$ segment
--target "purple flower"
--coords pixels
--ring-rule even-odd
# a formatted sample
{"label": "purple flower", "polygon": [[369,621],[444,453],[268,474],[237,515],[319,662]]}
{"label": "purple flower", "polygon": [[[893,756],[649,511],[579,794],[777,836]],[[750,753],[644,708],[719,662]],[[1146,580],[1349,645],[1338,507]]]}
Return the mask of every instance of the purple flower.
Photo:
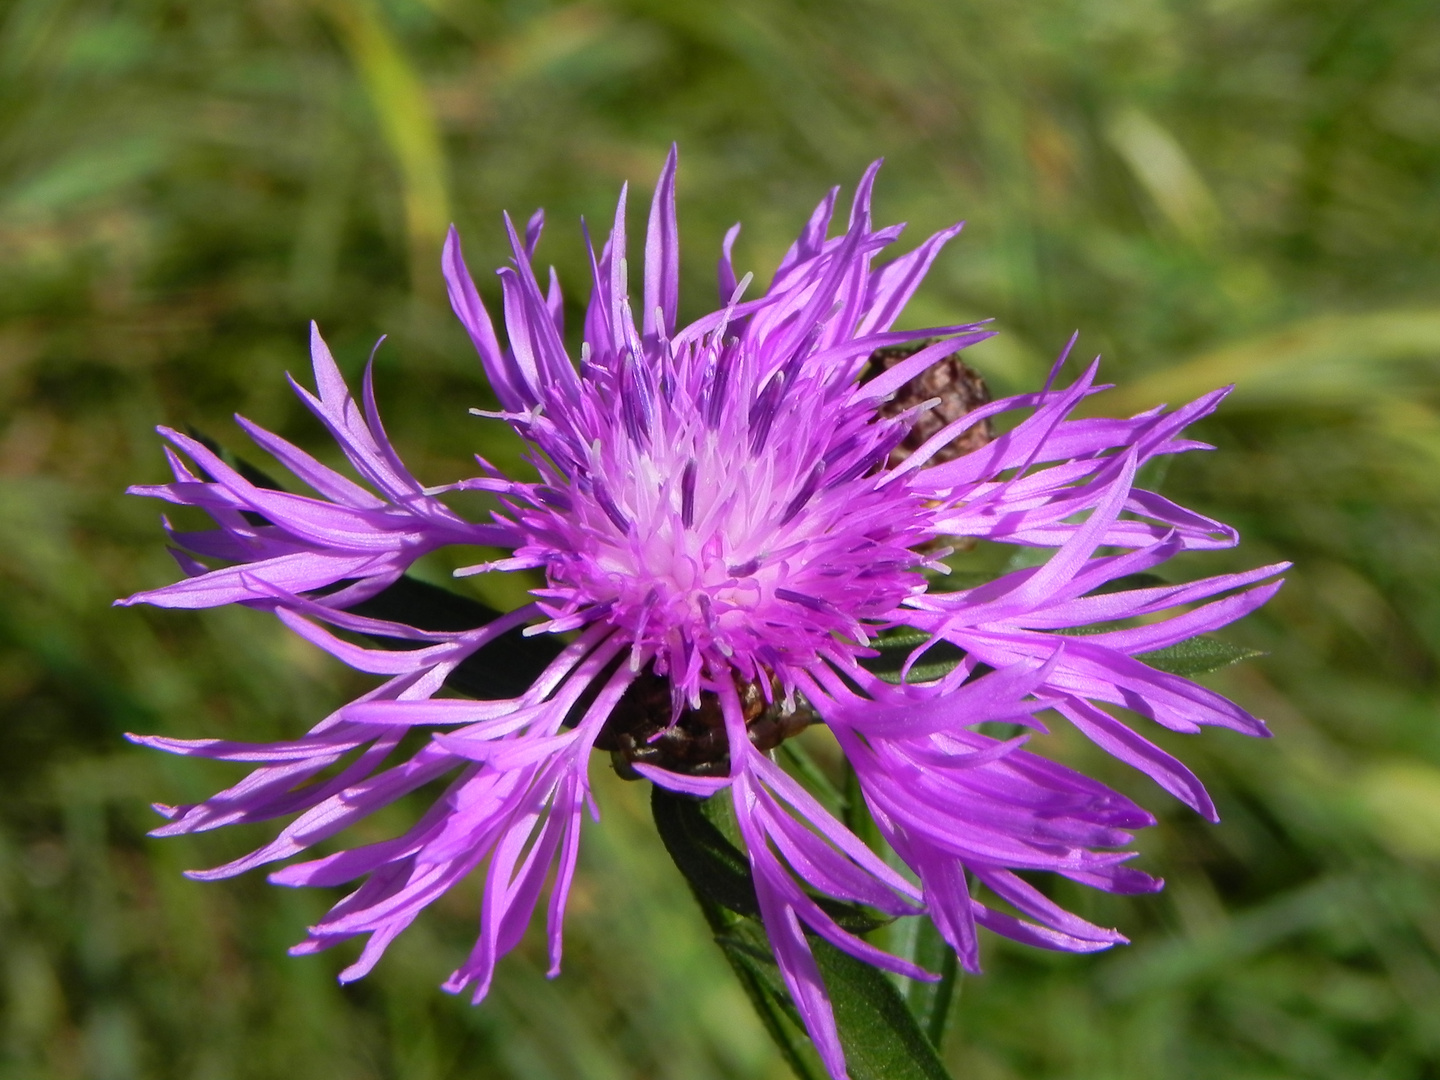
{"label": "purple flower", "polygon": [[[537,480],[510,480],[480,460],[481,475],[447,488],[424,488],[400,462],[382,428],[366,371],[362,406],[351,395],[317,330],[311,339],[318,396],[295,389],[332,433],[367,488],[242,418],[247,433],[316,494],[290,494],[253,484],[197,441],[164,429],[176,482],[134,491],[209,511],[218,529],[173,535],[186,580],[124,600],[189,608],[238,603],[269,609],[300,636],[385,682],[292,742],[261,745],[137,736],[146,746],[254,765],[242,782],[195,806],[163,807],[162,836],[292,816],[275,841],[200,878],[218,878],[290,857],[433,779],[451,777],[447,790],[406,834],[273,871],[276,884],[330,886],[360,881],[292,952],[313,952],[358,935],[369,940],[342,980],[359,978],[424,907],[473,870],[486,874],[477,945],[445,987],[485,995],[498,958],[512,948],[545,898],[553,967],[560,966],[562,915],[576,860],[592,747],[624,748],[630,769],[673,791],[704,797],[729,787],[767,931],[788,987],[832,1076],[846,1075],[839,1037],[806,931],[891,972],[928,977],[840,926],[816,897],[861,903],[893,916],[927,912],[968,970],[979,968],[976,926],[1041,947],[1090,952],[1125,939],[1053,904],[1015,872],[1044,869],[1113,893],[1156,890],[1161,882],[1125,865],[1132,831],[1155,820],[1127,798],[1026,748],[1028,734],[1001,740],[976,730],[991,720],[1045,732],[1039,713],[1057,716],[1212,820],[1216,811],[1197,777],[1111,711],[1115,705],[1178,732],[1213,724],[1264,735],[1262,723],[1216,693],[1147,665],[1142,655],[1225,625],[1266,601],[1283,565],[1181,585],[1128,585],[1180,551],[1235,545],[1235,531],[1134,485],[1138,468],[1155,457],[1201,448],[1182,433],[1225,395],[1121,420],[1071,418],[1076,406],[1098,391],[1093,364],[1073,383],[982,405],[947,423],[911,453],[894,453],[933,401],[903,411],[887,405],[929,367],[991,333],[972,324],[900,332],[890,329],[956,225],[877,269],[872,261],[902,230],[870,223],[873,165],[862,178],[844,231],[828,237],[837,190],[822,201],[759,298],[731,268],[732,228],[719,265],[721,308],[680,328],[673,151],[651,202],[638,328],[630,304],[623,190],[612,233],[597,259],[578,363],[566,352],[557,279],[543,290],[531,266],[543,219],[537,213],[522,239],[506,218],[514,260],[500,275],[508,345],[502,346],[450,233],[443,259],[452,305],[474,341],[506,422],[530,443]],[[511,556],[461,573],[531,568],[545,575],[532,603],[479,629],[439,633],[347,611],[392,585],[420,555],[453,544],[502,546]],[[866,847],[766,753],[798,714],[827,723],[849,759],[880,832],[918,878],[918,886]],[[519,626],[528,635],[578,632],[526,691],[504,701],[435,697],[457,665]],[[942,592],[946,537],[982,538],[1053,553],[977,587]],[[484,523],[463,520],[441,498],[455,488],[495,492],[505,509]],[[900,681],[874,672],[877,642],[914,642]],[[1004,414],[1017,422],[967,454],[941,453],[967,432]],[[869,362],[875,351],[939,337],[878,375]],[[386,761],[411,728],[434,729],[432,740],[407,760]],[[924,665],[936,647],[962,657],[938,675]],[[364,637],[402,639],[404,650],[357,645]]]}

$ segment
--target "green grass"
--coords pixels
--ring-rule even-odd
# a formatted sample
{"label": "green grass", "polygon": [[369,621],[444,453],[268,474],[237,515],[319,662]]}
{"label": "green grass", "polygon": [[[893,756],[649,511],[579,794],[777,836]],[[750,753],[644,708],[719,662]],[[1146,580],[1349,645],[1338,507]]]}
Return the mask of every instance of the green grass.
{"label": "green grass", "polygon": [[[233,774],[129,748],[123,731],[262,739],[302,730],[361,684],[257,613],[112,610],[111,599],[170,579],[155,508],[120,492],[164,475],[155,423],[193,424],[243,453],[232,410],[334,457],[282,378],[305,370],[305,320],[317,319],[349,372],[384,332],[378,380],[389,429],[418,474],[434,484],[461,477],[473,452],[514,466],[518,447],[464,411],[491,400],[438,284],[438,237],[453,217],[476,273],[505,259],[498,214],[547,207],[551,228],[541,250],[569,285],[572,327],[586,293],[577,216],[605,223],[622,180],[646,194],[671,139],[681,144],[682,317],[712,304],[714,258],[725,227],[745,221],[736,259],[764,279],[819,195],[884,154],[877,213],[923,234],[962,216],[971,221],[912,309],[913,324],[994,315],[1003,334],[974,355],[998,391],[1032,386],[1073,329],[1121,388],[1096,409],[1135,410],[1234,381],[1238,391],[1201,434],[1220,450],[1175,462],[1164,491],[1242,527],[1242,548],[1177,564],[1191,576],[1288,557],[1298,564],[1281,596],[1227,637],[1270,654],[1206,679],[1272,721],[1278,738],[1261,744],[1223,732],[1161,739],[1211,783],[1224,823],[1206,826],[1150,785],[1057,732],[1053,750],[1159,811],[1142,862],[1170,882],[1160,897],[1066,896],[1091,918],[1126,929],[1134,945],[1094,957],[1054,956],[988,942],[985,976],[964,980],[947,1055],[963,1080],[1423,1079],[1440,1076],[1440,558],[1440,9],[1422,0],[1089,0],[613,2],[12,0],[0,6],[0,810],[0,1079],[755,1078],[785,1075],[650,828],[644,792],[595,768],[605,821],[589,830],[571,911],[564,977],[546,982],[542,951],[528,944],[502,965],[492,997],[477,1010],[435,988],[469,946],[474,891],[437,903],[361,985],[334,984],[345,956],[285,957],[327,899],[242,881],[192,884],[179,871],[224,860],[251,836],[149,841],[149,801],[193,801]],[[471,580],[493,603],[513,604],[523,582]]]}

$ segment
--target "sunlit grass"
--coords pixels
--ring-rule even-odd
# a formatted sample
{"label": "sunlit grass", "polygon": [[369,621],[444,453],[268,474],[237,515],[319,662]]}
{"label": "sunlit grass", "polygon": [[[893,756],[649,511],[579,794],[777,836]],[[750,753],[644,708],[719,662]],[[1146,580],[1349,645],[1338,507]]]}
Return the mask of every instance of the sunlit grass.
{"label": "sunlit grass", "polygon": [[576,218],[604,222],[622,180],[646,192],[671,139],[681,144],[682,318],[711,305],[719,237],[743,219],[737,262],[764,279],[815,200],[884,154],[876,212],[924,234],[962,216],[971,222],[918,299],[911,323],[994,316],[1003,335],[974,354],[1002,392],[1032,385],[1074,330],[1120,388],[1094,408],[1133,411],[1235,381],[1235,396],[1202,432],[1220,450],[1176,463],[1165,490],[1243,528],[1242,549],[1178,564],[1193,574],[1293,558],[1287,589],[1228,636],[1270,655],[1209,680],[1273,722],[1275,741],[1159,735],[1211,783],[1224,822],[1210,827],[1076,741],[1062,752],[1161,813],[1141,859],[1170,883],[1159,898],[1065,897],[1135,943],[1099,957],[1052,956],[988,942],[986,976],[965,980],[949,1050],[956,1076],[989,1080],[1433,1076],[1440,1067],[1440,721],[1434,687],[1440,639],[1440,199],[1440,12],[1417,2],[975,3],[768,0],[574,3],[15,0],[0,11],[0,720],[0,1079],[783,1077],[652,833],[639,786],[598,780],[606,827],[589,831],[561,980],[546,982],[541,951],[521,947],[479,1010],[435,988],[469,947],[474,891],[427,912],[364,984],[336,986],[344,956],[284,957],[326,901],[249,879],[202,886],[178,875],[234,853],[223,836],[148,841],[149,802],[195,800],[232,774],[128,748],[123,731],[265,739],[300,731],[345,697],[354,680],[258,613],[113,610],[110,599],[170,579],[155,509],[119,493],[164,471],[154,423],[192,424],[244,454],[233,410],[330,455],[282,376],[305,371],[305,320],[318,319],[348,372],[385,332],[377,373],[388,428],[422,478],[439,483],[463,476],[473,452],[513,468],[517,445],[465,411],[493,404],[438,286],[438,236],[453,215],[475,271],[505,261],[499,213],[550,212],[541,255],[558,265],[577,327],[588,279]]}

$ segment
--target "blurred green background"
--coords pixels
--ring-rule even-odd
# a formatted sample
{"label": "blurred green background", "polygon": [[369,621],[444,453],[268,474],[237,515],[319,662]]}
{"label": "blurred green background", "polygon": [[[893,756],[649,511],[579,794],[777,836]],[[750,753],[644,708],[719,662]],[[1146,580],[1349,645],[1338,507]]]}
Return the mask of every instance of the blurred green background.
{"label": "blurred green background", "polygon": [[[517,449],[464,410],[491,400],[438,285],[438,243],[453,218],[486,296],[503,254],[499,212],[550,211],[547,257],[570,287],[571,325],[587,292],[576,218],[606,223],[622,179],[644,200],[671,139],[679,142],[685,316],[712,304],[714,258],[725,227],[743,219],[737,264],[764,279],[821,193],[884,154],[878,219],[911,221],[910,241],[961,216],[973,223],[938,265],[909,316],[914,324],[994,315],[1003,333],[974,357],[999,392],[1033,386],[1072,329],[1121,386],[1096,408],[1132,411],[1234,381],[1240,389],[1201,433],[1221,449],[1175,462],[1163,490],[1242,527],[1241,549],[1176,564],[1188,576],[1288,557],[1298,564],[1280,598],[1227,636],[1271,654],[1208,680],[1272,721],[1278,737],[1262,744],[1222,732],[1165,740],[1211,784],[1225,821],[1208,827],[1149,784],[1057,733],[1049,750],[1128,791],[1162,814],[1142,861],[1170,881],[1161,897],[1064,896],[1135,943],[1099,957],[1053,956],[987,941],[985,976],[964,980],[946,1058],[964,1080],[1440,1077],[1440,559],[1440,8],[1431,0],[591,0],[204,0],[10,0],[0,7],[0,1078],[181,1078],[778,1078],[785,1075],[650,829],[643,789],[594,768],[605,821],[588,830],[562,978],[550,983],[533,942],[505,961],[490,999],[477,1009],[436,989],[467,948],[476,913],[473,888],[435,905],[359,986],[334,984],[345,955],[288,960],[283,951],[333,898],[270,888],[260,876],[206,886],[179,877],[250,847],[262,834],[151,841],[149,802],[199,799],[236,774],[127,747],[123,731],[260,739],[298,733],[363,684],[258,613],[112,610],[110,599],[172,579],[154,505],[120,493],[165,475],[155,423],[193,424],[244,453],[228,414],[235,409],[333,459],[282,377],[306,372],[305,321],[315,317],[352,374],[382,332],[378,378],[390,433],[427,483],[459,478],[476,450],[513,467]],[[513,604],[521,582],[469,583]]]}

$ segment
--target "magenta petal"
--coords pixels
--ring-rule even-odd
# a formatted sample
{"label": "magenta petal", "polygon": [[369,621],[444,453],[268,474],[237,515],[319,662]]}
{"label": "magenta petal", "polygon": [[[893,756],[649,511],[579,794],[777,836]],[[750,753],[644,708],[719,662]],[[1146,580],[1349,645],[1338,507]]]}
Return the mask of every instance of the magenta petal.
{"label": "magenta petal", "polygon": [[1056,707],[1084,734],[1104,750],[1148,775],[1159,785],[1212,822],[1218,822],[1219,818],[1212,800],[1200,780],[1180,761],[1142,737],[1101,709],[1077,699],[1066,699],[1055,702]]}
{"label": "magenta petal", "polygon": [[443,271],[452,307],[457,317],[466,329],[480,356],[491,385],[495,390],[503,407],[509,410],[520,409],[533,402],[533,390],[518,380],[518,374],[509,365],[495,335],[493,325],[463,259],[458,231],[452,226],[446,236],[443,259]]}
{"label": "magenta petal", "polygon": [[[953,415],[917,448],[906,441],[936,403],[904,400],[931,365],[992,333],[981,323],[892,330],[956,225],[881,264],[904,227],[871,220],[878,161],[861,176],[842,229],[829,236],[839,189],[824,197],[762,291],[734,273],[735,226],[720,246],[721,307],[680,326],[676,151],[672,146],[651,196],[641,267],[630,267],[624,186],[599,254],[586,234],[592,285],[577,357],[566,349],[559,275],[536,274],[542,211],[521,230],[504,217],[512,262],[498,271],[503,343],[449,231],[441,260],[448,293],[501,407],[483,414],[524,441],[532,474],[515,480],[478,458],[479,475],[427,486],[411,473],[383,427],[370,364],[355,395],[312,325],[313,390],[291,383],[349,463],[345,474],[243,418],[239,425],[310,494],[256,485],[195,438],[163,429],[173,481],[131,490],[209,514],[213,529],[167,529],[184,580],[121,600],[190,609],[235,603],[265,612],[378,685],[304,734],[265,744],[134,735],[134,742],[181,755],[248,764],[249,774],[195,805],[159,806],[162,836],[288,818],[270,842],[197,878],[222,877],[299,855],[435,781],[447,786],[410,828],[273,870],[276,885],[352,886],[292,952],[309,954],[359,936],[364,948],[341,980],[362,977],[424,908],[472,874],[485,878],[475,945],[444,986],[480,997],[544,903],[551,974],[560,968],[564,911],[576,871],[590,748],[653,733],[654,753],[633,768],[662,788],[702,799],[729,787],[767,932],[786,985],[830,1075],[846,1075],[839,1033],[807,933],[887,972],[931,977],[839,926],[824,898],[908,917],[924,907],[967,971],[980,967],[979,927],[1037,946],[1085,953],[1125,940],[1052,902],[1021,874],[1039,870],[1115,894],[1159,889],[1126,848],[1155,817],[1125,796],[1044,756],[1051,713],[1212,820],[1215,806],[1187,766],[1112,714],[1115,708],[1187,734],[1214,725],[1263,736],[1264,724],[1224,696],[1137,658],[1240,619],[1274,594],[1283,564],[1174,585],[1126,586],[1187,552],[1234,546],[1235,529],[1137,486],[1149,461],[1208,448],[1186,434],[1228,391],[1118,419],[1075,417],[1103,392],[1097,360],[1063,382],[1073,337],[1042,388]],[[535,572],[530,603],[480,628],[444,632],[353,613],[436,550],[474,546],[504,550],[459,556],[460,574]],[[799,710],[816,713],[840,744],[882,836],[906,869],[866,845],[765,752]],[[575,634],[527,690],[505,702],[439,696],[460,664],[487,663],[486,648],[507,634]],[[937,591],[948,537],[1049,550],[976,587]],[[724,725],[724,748],[697,762],[667,748],[697,725]],[[913,642],[895,686],[867,667],[893,630]],[[483,492],[498,509],[480,523],[459,514],[459,492]],[[873,352],[915,344],[909,357],[876,375]],[[954,659],[941,677],[915,678],[942,650]],[[981,733],[987,722],[1024,727],[1006,739]],[[956,454],[993,420],[999,436]],[[1014,913],[974,899],[979,884]],[[636,320],[630,270],[643,282]]]}
{"label": "magenta petal", "polygon": [[684,794],[706,799],[731,785],[730,777],[701,777],[677,773],[637,761],[632,766],[636,771],[661,787]]}
{"label": "magenta petal", "polygon": [[675,177],[677,161],[677,148],[672,144],[654,194],[647,231],[645,258],[643,333],[647,339],[672,335],[678,308],[679,276],[678,237],[675,203]]}

